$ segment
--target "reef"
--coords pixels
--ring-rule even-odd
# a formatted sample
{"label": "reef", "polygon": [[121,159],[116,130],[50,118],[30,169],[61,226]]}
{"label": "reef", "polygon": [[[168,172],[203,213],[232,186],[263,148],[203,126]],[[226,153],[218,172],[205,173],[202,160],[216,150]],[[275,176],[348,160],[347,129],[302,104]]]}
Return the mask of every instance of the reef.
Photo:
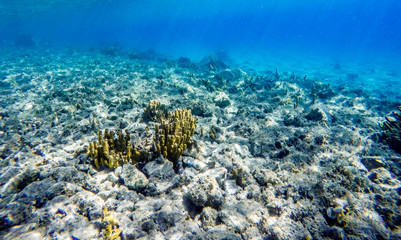
{"label": "reef", "polygon": [[392,149],[398,153],[401,153],[401,106],[399,106],[397,112],[393,112],[388,116],[385,117],[386,120],[382,123],[380,123],[380,127],[383,129],[382,138],[383,142],[384,142]]}
{"label": "reef", "polygon": [[[327,61],[315,61],[323,68],[288,68],[286,63],[276,66],[277,57],[255,64],[228,62],[239,68],[227,68],[207,58],[205,64],[185,59],[175,61],[150,51],[122,52],[117,48],[108,52],[103,49],[79,52],[75,49],[58,52],[36,48],[26,53],[19,48],[13,52],[8,48],[0,54],[3,104],[0,111],[0,239],[281,239],[400,239],[401,156],[393,150],[399,141],[401,111],[397,92],[400,73],[396,77],[386,76],[382,86],[376,84],[383,71],[357,70],[344,65],[341,77],[338,72],[324,71]],[[354,89],[344,78],[349,71],[360,75]],[[359,90],[362,79],[365,86],[374,81],[374,87],[365,93]],[[389,81],[394,85],[385,89]]]}
{"label": "reef", "polygon": [[155,136],[156,152],[163,155],[166,158],[174,162],[182,155],[187,148],[191,142],[191,138],[194,134],[196,127],[196,117],[193,117],[191,111],[184,108],[183,110],[179,109],[169,114],[168,119],[162,119],[161,123],[155,126]]}

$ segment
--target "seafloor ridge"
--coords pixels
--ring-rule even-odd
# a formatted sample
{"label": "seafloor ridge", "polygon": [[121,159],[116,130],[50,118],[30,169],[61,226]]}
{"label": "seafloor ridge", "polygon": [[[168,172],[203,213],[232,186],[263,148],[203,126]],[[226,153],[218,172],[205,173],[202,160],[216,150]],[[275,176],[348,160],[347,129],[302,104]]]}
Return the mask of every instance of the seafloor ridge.
{"label": "seafloor ridge", "polygon": [[[206,57],[201,62],[194,62],[187,58],[171,59],[151,51],[137,52],[112,47],[99,50],[2,49],[0,57],[0,159],[0,236],[5,239],[301,239],[401,239],[400,226],[400,178],[401,174],[399,148],[400,121],[396,102],[374,97],[364,90],[343,85],[332,86],[315,77],[272,69],[259,74],[248,67],[230,67],[229,59],[222,53]],[[185,148],[177,149],[175,156],[165,153],[158,133],[164,126],[161,119],[179,109],[197,120],[187,126],[196,126],[193,137],[187,130]],[[359,75],[347,74],[348,80],[355,80]],[[150,155],[135,155],[140,149]],[[170,131],[167,126],[164,131],[175,134],[180,130]],[[394,110],[394,115],[383,118]],[[340,66],[335,66],[337,72],[341,72]],[[109,141],[106,148],[103,138]]]}

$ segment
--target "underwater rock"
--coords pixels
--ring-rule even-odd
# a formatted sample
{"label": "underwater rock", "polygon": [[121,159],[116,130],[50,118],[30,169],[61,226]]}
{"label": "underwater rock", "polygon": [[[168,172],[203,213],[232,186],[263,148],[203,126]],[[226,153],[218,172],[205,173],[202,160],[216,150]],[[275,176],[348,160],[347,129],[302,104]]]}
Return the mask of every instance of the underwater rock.
{"label": "underwater rock", "polygon": [[28,219],[34,210],[34,206],[30,204],[26,204],[18,202],[11,202],[1,209],[0,214],[0,230],[3,230],[20,224]]}
{"label": "underwater rock", "polygon": [[48,171],[43,171],[39,174],[41,178],[45,178],[50,177],[59,182],[62,181],[73,183],[80,183],[85,179],[85,175],[74,167],[70,166],[66,166],[68,167],[59,167],[53,168]]}
{"label": "underwater rock", "polygon": [[216,105],[217,106],[221,108],[224,108],[232,104],[229,98],[226,94],[227,93],[222,92],[218,92],[215,96],[213,100],[213,101]]}
{"label": "underwater rock", "polygon": [[74,185],[73,184],[62,181],[63,182],[57,182],[46,191],[46,197],[50,200],[57,196],[63,195],[65,194],[72,195],[76,193],[79,189]]}
{"label": "underwater rock", "polygon": [[147,219],[143,221],[141,225],[141,229],[147,233],[148,233],[156,229],[157,229],[157,225],[154,221],[153,219]]}
{"label": "underwater rock", "polygon": [[42,234],[39,232],[28,232],[30,233],[23,234],[20,239],[29,240],[42,240],[43,238]]}
{"label": "underwater rock", "polygon": [[[121,201],[120,201],[116,210],[116,212],[131,212],[135,210],[135,203],[133,201],[127,200],[123,200]],[[128,191],[128,189],[125,190]]]}
{"label": "underwater rock", "polygon": [[94,226],[94,225],[90,223],[86,217],[80,214],[76,211],[77,209],[73,207],[72,211],[67,211],[55,209],[55,211],[51,211],[51,215],[47,217],[50,223],[46,229],[47,231],[46,233],[51,236],[57,236],[61,239],[70,239],[68,238],[77,239],[91,239],[95,238],[97,231]]}
{"label": "underwater rock", "polygon": [[[366,92],[359,98],[353,93],[362,90],[347,90],[337,81],[334,90],[327,84],[320,84],[314,91],[317,102],[311,103],[310,90],[315,81],[286,73],[278,75],[240,63],[247,73],[239,69],[229,69],[215,59],[208,59],[203,64],[195,64],[185,57],[174,61],[149,52],[148,56],[129,56],[129,52],[109,49],[103,54],[94,51],[78,55],[75,49],[68,53],[56,54],[51,51],[34,50],[27,55],[0,54],[0,84],[12,89],[1,90],[0,117],[0,188],[0,238],[8,239],[43,238],[72,239],[98,239],[106,236],[103,232],[107,224],[102,209],[106,205],[118,223],[111,226],[121,229],[120,239],[377,239],[400,239],[399,181],[396,170],[399,166],[399,159],[392,150],[380,143],[395,140],[392,146],[397,147],[399,132],[398,114],[389,114],[381,132],[377,127],[378,114],[395,107],[397,103],[370,96],[385,96],[388,89]],[[187,146],[169,159],[155,154],[154,126],[164,113],[155,118],[157,108],[149,108],[148,124],[143,122],[143,109],[152,98],[171,103],[170,108],[190,107],[193,115],[202,116],[197,122],[198,127]],[[101,141],[90,150],[100,166],[102,160],[95,151],[102,150],[102,142],[108,141],[109,153],[102,152],[101,156],[111,167],[96,169],[94,163],[84,152],[89,140],[97,140],[90,135],[109,126],[131,132],[132,138],[122,132],[120,138],[118,131],[101,135]],[[143,146],[151,155],[138,161],[110,162],[111,154],[119,159],[134,149]],[[349,222],[342,221],[347,209],[326,204],[334,195],[349,201]],[[328,82],[341,78],[331,71],[311,73],[310,79],[324,79]],[[168,132],[172,135],[181,130],[169,121],[165,126],[174,129]],[[359,70],[360,78],[371,82],[364,72]],[[292,105],[296,98],[300,98],[294,110]],[[376,132],[377,144],[370,136]],[[269,67],[273,61],[260,63]],[[179,143],[184,134],[173,140]],[[123,142],[120,148],[113,143]],[[382,139],[383,130],[388,138]]]}
{"label": "underwater rock", "polygon": [[[232,210],[234,210],[244,216],[247,221],[246,227],[249,227],[249,224],[256,225],[257,225],[261,224],[264,220],[263,216],[267,213],[265,212],[267,212],[259,202],[252,200],[246,199],[240,201],[232,206]],[[231,208],[226,208],[229,209]]]}
{"label": "underwater rock", "polygon": [[144,194],[155,195],[160,194],[167,191],[175,186],[179,185],[180,176],[176,175],[173,167],[173,163],[169,161],[165,160],[161,157],[158,158],[163,160],[158,162],[157,160],[149,162],[145,166],[142,170],[149,179],[149,184]]}
{"label": "underwater rock", "polygon": [[335,96],[335,93],[333,89],[331,88],[326,88],[328,89],[324,89],[318,92],[317,95],[320,99],[327,99]]}
{"label": "underwater rock", "polygon": [[261,192],[261,188],[257,185],[256,184],[252,184],[250,185],[245,187],[245,190],[247,193],[246,197],[249,199],[253,199],[252,198],[256,199],[260,196]]}
{"label": "underwater rock", "polygon": [[214,55],[210,55],[205,57],[200,61],[200,66],[205,70],[209,71],[213,71],[220,70],[228,68],[228,66],[217,57],[219,56]]}
{"label": "underwater rock", "polygon": [[269,237],[269,239],[285,240],[300,239],[305,239],[309,236],[310,236],[309,232],[303,227],[302,223],[298,221],[296,222],[293,220],[289,218],[279,218],[277,222],[274,225],[268,226],[264,229]]}
{"label": "underwater rock", "polygon": [[242,190],[242,188],[241,187],[237,185],[236,180],[228,180],[224,181],[223,189],[229,194],[232,195],[238,194],[237,193]]}
{"label": "underwater rock", "polygon": [[245,239],[263,239],[262,235],[259,230],[257,226],[251,226],[247,228],[246,231],[241,234],[244,240]]}
{"label": "underwater rock", "polygon": [[36,207],[40,207],[47,201],[46,196],[46,191],[52,187],[56,182],[54,180],[50,179],[44,179],[44,180],[36,182],[34,182],[30,184],[26,187],[18,194],[19,198],[19,201],[23,202],[26,204],[32,204]]}
{"label": "underwater rock", "polygon": [[401,106],[399,106],[397,112],[392,112],[392,114],[388,116],[385,117],[386,120],[384,122],[380,123],[380,127],[383,129],[382,138],[383,142],[384,142],[389,145],[389,147],[398,153],[401,153]]}
{"label": "underwater rock", "polygon": [[198,207],[202,207],[209,206],[216,208],[218,208],[224,203],[224,199],[222,194],[221,192],[216,190],[212,191],[215,185],[209,184],[205,186],[201,185],[193,186],[185,196],[186,198],[190,200],[191,203]]}
{"label": "underwater rock", "polygon": [[224,209],[218,212],[218,220],[228,227],[230,229],[234,230],[234,232],[244,232],[247,227],[249,223],[248,222],[244,217],[244,216],[234,209]]}
{"label": "underwater rock", "polygon": [[381,184],[385,184],[394,185],[391,174],[387,169],[383,168],[376,168],[378,169],[373,169],[370,173],[368,177],[369,177],[369,179],[376,183]]}
{"label": "underwater rock", "polygon": [[268,184],[275,185],[279,183],[279,180],[276,174],[276,173],[271,170],[267,169],[259,169],[261,170],[257,170],[254,174],[254,177],[259,185],[263,187],[267,186]]}
{"label": "underwater rock", "polygon": [[204,207],[200,215],[200,219],[202,224],[202,228],[206,230],[209,227],[214,227],[217,223],[217,218],[218,214],[217,210],[214,209],[210,207]]}
{"label": "underwater rock", "polygon": [[291,114],[287,114],[284,118],[284,121],[283,122],[285,126],[290,126],[301,127],[303,124],[302,119],[299,117]]}
{"label": "underwater rock", "polygon": [[189,157],[184,157],[183,160],[183,166],[185,167],[189,167],[194,169],[198,171],[200,171],[204,170],[207,166],[205,163],[195,158]]}
{"label": "underwater rock", "polygon": [[373,169],[381,168],[381,167],[385,168],[388,167],[386,162],[385,158],[379,157],[362,157],[361,161],[364,166],[370,171]]}
{"label": "underwater rock", "polygon": [[304,117],[307,119],[313,121],[319,121],[326,120],[327,118],[326,114],[321,108],[317,107],[313,109]]}
{"label": "underwater rock", "polygon": [[4,185],[5,184],[11,179],[16,176],[20,173],[23,172],[23,169],[19,167],[9,166],[2,168],[0,174],[0,185]]}
{"label": "underwater rock", "polygon": [[[375,196],[376,203],[375,208],[376,212],[380,214],[381,218],[393,229],[399,228],[401,225],[401,208],[399,205],[399,196],[395,195],[390,195],[388,196],[377,194]],[[400,234],[399,232],[398,235]]]}
{"label": "underwater rock", "polygon": [[19,191],[24,188],[31,183],[37,180],[39,176],[39,170],[35,168],[31,167],[27,167],[26,169],[18,168],[16,168],[11,166],[3,169],[2,173],[0,177],[0,184],[2,188],[0,192],[1,196],[5,196],[9,194],[18,192]]}
{"label": "underwater rock", "polygon": [[212,230],[214,231],[209,231],[195,237],[194,240],[205,240],[203,239],[212,240],[228,240],[226,239],[235,240],[242,240],[241,236],[237,235],[233,233],[220,230]]}
{"label": "underwater rock", "polygon": [[[166,239],[175,239],[176,237],[179,239],[188,239],[183,237],[185,233],[190,232],[188,233],[196,234],[200,232],[199,226],[195,226],[194,224],[187,224],[192,221],[187,218],[188,216],[182,201],[180,197],[179,199],[172,199],[165,201],[158,206],[154,210],[155,212],[150,215],[147,219],[153,219],[157,226],[156,229],[160,232],[162,232]],[[147,237],[154,239],[152,233]]]}
{"label": "underwater rock", "polygon": [[115,171],[116,175],[118,176],[125,186],[127,186],[130,190],[139,191],[144,189],[149,183],[149,181],[144,174],[140,171],[134,166],[129,164],[125,164],[121,167],[117,167]]}
{"label": "underwater rock", "polygon": [[8,82],[3,81],[1,77],[0,79],[0,89],[6,89],[11,88],[12,85]]}
{"label": "underwater rock", "polygon": [[240,80],[246,77],[248,75],[240,69],[225,69],[219,73],[221,77],[227,81],[228,83],[232,83]]}
{"label": "underwater rock", "polygon": [[162,210],[155,213],[151,216],[151,217],[157,225],[157,227],[160,231],[164,232],[168,230],[169,228],[174,226],[179,222],[182,217],[181,215],[180,217],[180,213],[176,212],[173,211],[169,212]]}
{"label": "underwater rock", "polygon": [[175,176],[175,172],[174,171],[172,162],[164,160],[161,156],[159,158],[146,164],[142,169],[143,173],[149,178],[154,178],[159,180],[168,181],[173,177]]}
{"label": "underwater rock", "polygon": [[83,215],[88,216],[92,219],[97,219],[96,215],[97,216],[101,216],[101,212],[103,208],[104,201],[100,197],[93,193],[88,191],[83,191],[79,192],[69,199],[70,202],[75,204]]}
{"label": "underwater rock", "polygon": [[212,112],[210,108],[209,109],[208,104],[202,101],[196,101],[191,104],[191,108],[192,114],[197,116],[204,117],[208,117],[212,116]]}
{"label": "underwater rock", "polygon": [[336,226],[334,226],[330,228],[323,231],[323,236],[332,239],[336,239],[343,240],[348,239],[344,231],[345,230],[341,228]]}
{"label": "underwater rock", "polygon": [[21,148],[21,144],[17,138],[19,138],[17,134],[15,134],[13,138],[5,143],[1,148],[0,151],[0,157],[1,159],[5,159],[10,156],[12,156],[12,154],[18,152]]}
{"label": "underwater rock", "polygon": [[209,206],[218,209],[224,202],[223,192],[220,188],[216,180],[213,176],[210,176],[202,174],[203,176],[200,177],[188,186],[189,191],[185,194],[185,198],[189,200],[192,204],[198,207],[202,207]]}
{"label": "underwater rock", "polygon": [[193,68],[195,67],[195,63],[194,65],[189,58],[185,57],[180,57],[177,61],[178,66],[181,68]]}
{"label": "underwater rock", "polygon": [[281,159],[282,158],[283,158],[289,155],[290,153],[290,151],[286,148],[284,148],[282,149],[276,153],[272,155],[272,157]]}

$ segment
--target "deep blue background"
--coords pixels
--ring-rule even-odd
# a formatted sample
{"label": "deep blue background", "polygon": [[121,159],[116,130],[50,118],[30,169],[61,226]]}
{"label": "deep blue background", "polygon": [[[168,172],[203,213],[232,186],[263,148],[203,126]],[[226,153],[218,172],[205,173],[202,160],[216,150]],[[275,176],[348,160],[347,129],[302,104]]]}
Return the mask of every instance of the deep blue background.
{"label": "deep blue background", "polygon": [[133,1],[124,0],[102,1],[52,0],[54,1],[0,0],[0,34],[4,43],[10,43],[20,34],[31,36],[39,43],[52,46],[96,47],[109,45],[117,42],[125,47],[145,49],[150,47],[168,54],[193,56],[205,54],[211,51],[245,51],[256,52],[282,49],[288,51],[310,52],[353,55],[375,54],[384,56],[388,54],[401,56],[401,0],[350,0],[328,1],[318,0],[308,1],[288,0],[248,1],[230,0],[220,1],[214,0],[184,1],[180,0],[162,1],[149,0]]}

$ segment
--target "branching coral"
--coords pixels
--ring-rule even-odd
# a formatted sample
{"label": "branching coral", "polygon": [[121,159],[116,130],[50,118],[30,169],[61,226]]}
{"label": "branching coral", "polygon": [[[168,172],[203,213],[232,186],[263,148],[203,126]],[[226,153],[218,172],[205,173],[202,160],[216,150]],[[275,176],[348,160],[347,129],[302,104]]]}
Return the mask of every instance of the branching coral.
{"label": "branching coral", "polygon": [[127,130],[124,135],[120,129],[116,134],[113,132],[106,129],[103,135],[101,131],[98,132],[98,142],[94,141],[89,143],[88,154],[93,160],[95,165],[98,169],[105,166],[113,169],[123,164],[130,162],[134,164],[140,161],[147,159],[150,153],[145,149],[136,148],[131,144],[130,139],[130,135]]}
{"label": "branching coral", "polygon": [[146,121],[153,121],[157,122],[166,117],[167,115],[167,111],[166,106],[155,100],[150,100],[149,104],[145,109],[144,107],[143,118]]}
{"label": "branching coral", "polygon": [[160,124],[155,126],[155,140],[156,152],[163,155],[166,158],[174,162],[184,153],[188,146],[191,142],[190,140],[193,135],[196,128],[196,123],[197,119],[192,116],[191,110],[185,108],[181,110],[179,109],[172,113],[170,113],[167,119],[162,119]]}
{"label": "branching coral", "polygon": [[114,217],[112,216],[110,212],[109,213],[106,207],[103,210],[103,217],[102,222],[103,226],[104,234],[105,239],[110,240],[111,240],[115,239],[119,237],[121,233],[120,224],[118,220]]}
{"label": "branching coral", "polygon": [[385,143],[389,145],[390,148],[399,153],[401,153],[401,106],[398,107],[398,112],[394,112],[390,115],[385,117],[386,121],[385,121],[379,125],[383,130],[382,138]]}
{"label": "branching coral", "polygon": [[[89,157],[93,159],[96,168],[108,167],[114,169],[121,165],[128,163],[134,164],[152,159],[154,152],[161,154],[166,158],[174,162],[183,154],[191,142],[191,138],[194,134],[197,119],[193,117],[191,111],[185,108],[181,110],[179,109],[174,112],[169,114],[167,119],[161,116],[160,123],[155,125],[155,129],[154,144],[146,147],[134,147],[130,142],[131,137],[127,130],[124,135],[121,130],[115,133],[106,129],[103,134],[99,130],[98,137],[98,141],[90,142],[87,153]],[[156,102],[153,106],[159,106]],[[158,118],[152,118],[155,120]]]}

